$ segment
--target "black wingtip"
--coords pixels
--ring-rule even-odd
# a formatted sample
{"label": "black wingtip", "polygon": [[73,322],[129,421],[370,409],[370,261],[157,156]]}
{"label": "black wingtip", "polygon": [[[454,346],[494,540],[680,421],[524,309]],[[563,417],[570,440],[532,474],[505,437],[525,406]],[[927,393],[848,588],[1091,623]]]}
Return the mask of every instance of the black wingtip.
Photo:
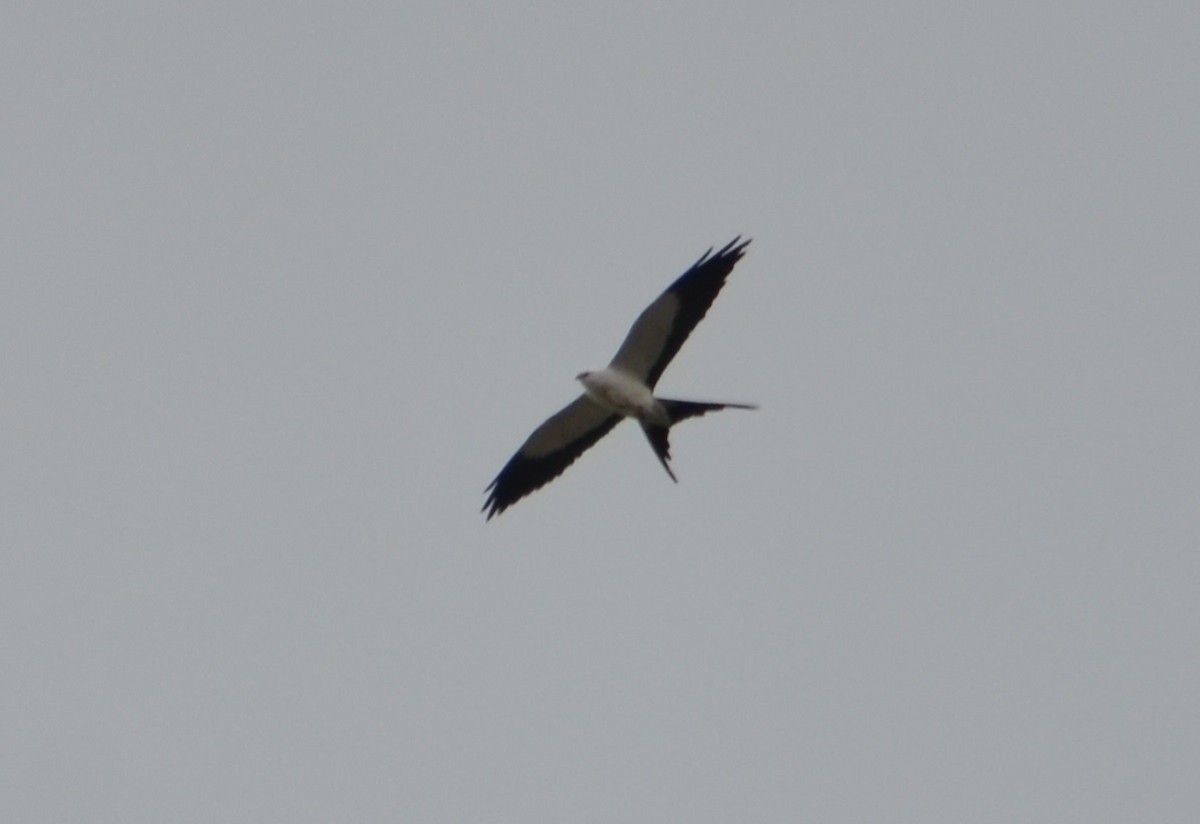
{"label": "black wingtip", "polygon": [[488,495],[480,511],[482,513],[487,512],[486,521],[490,521],[492,517],[499,514],[504,510],[505,506],[502,506],[497,498],[496,492],[497,482],[500,478],[496,478],[483,491]]}
{"label": "black wingtip", "polygon": [[752,238],[747,238],[743,241],[740,233],[724,247],[719,251],[718,256],[730,254],[735,254],[740,258],[744,253],[744,251],[752,241]]}
{"label": "black wingtip", "polygon": [[748,238],[743,241],[740,233],[714,254],[713,251],[715,247],[710,247],[696,262],[693,266],[697,266],[713,260],[721,259],[727,257],[732,257],[735,263],[743,257],[746,249],[753,239]]}

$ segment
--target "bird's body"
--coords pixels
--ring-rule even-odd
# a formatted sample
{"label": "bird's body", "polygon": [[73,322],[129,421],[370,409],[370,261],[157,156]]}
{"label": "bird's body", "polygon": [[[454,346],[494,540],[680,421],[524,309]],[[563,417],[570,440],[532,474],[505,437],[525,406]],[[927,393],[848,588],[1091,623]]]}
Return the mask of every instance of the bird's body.
{"label": "bird's body", "polygon": [[662,426],[670,426],[670,419],[663,405],[655,398],[651,389],[639,379],[620,370],[611,367],[582,373],[576,377],[583,385],[587,397],[606,410],[625,417],[634,418],[641,422]]}
{"label": "bird's body", "polygon": [[712,304],[749,242],[736,238],[713,256],[711,249],[640,314],[608,368],[580,373],[576,378],[583,384],[584,394],[545,421],[530,436],[487,488],[488,496],[483,508],[489,519],[553,479],[625,417],[637,419],[660,462],[672,480],[676,480],[669,464],[669,430],[678,421],[726,408],[753,409],[752,405],[685,401],[657,398],[653,390],[660,376]]}

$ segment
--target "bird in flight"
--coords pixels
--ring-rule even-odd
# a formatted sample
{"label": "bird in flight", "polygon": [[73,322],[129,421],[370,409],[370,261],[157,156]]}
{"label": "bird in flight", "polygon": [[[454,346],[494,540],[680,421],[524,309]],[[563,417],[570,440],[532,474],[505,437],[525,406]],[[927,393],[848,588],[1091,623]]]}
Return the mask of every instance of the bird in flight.
{"label": "bird in flight", "polygon": [[713,302],[750,242],[737,237],[714,254],[711,248],[640,314],[607,368],[577,374],[585,393],[537,427],[484,492],[489,493],[483,507],[488,520],[560,475],[579,456],[603,437],[624,417],[636,418],[664,469],[672,480],[678,482],[669,464],[669,429],[679,421],[726,408],[755,409],[754,405],[673,400],[655,397],[652,392],[659,378]]}

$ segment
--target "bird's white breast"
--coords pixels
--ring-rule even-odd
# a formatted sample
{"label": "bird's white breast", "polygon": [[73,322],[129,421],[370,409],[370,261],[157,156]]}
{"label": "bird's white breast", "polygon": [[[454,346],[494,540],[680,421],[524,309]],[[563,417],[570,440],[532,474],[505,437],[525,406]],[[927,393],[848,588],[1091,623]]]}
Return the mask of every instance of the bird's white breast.
{"label": "bird's white breast", "polygon": [[655,400],[651,390],[640,380],[616,369],[607,368],[585,373],[579,378],[589,398],[602,407],[617,414],[642,420],[654,419],[659,406]]}

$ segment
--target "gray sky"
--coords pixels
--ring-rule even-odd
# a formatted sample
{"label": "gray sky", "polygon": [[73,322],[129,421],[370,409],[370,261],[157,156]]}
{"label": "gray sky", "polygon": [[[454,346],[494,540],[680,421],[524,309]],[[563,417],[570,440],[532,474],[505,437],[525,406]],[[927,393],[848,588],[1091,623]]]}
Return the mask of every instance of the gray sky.
{"label": "gray sky", "polygon": [[[1200,754],[1200,387],[1200,6],[1184,2],[607,4],[21,3],[0,26],[3,424],[0,434],[0,819],[17,822],[1196,821]],[[664,395],[762,404],[680,425],[672,440],[679,486],[668,480],[634,425],[623,424],[557,481],[485,526],[482,490],[535,425],[577,393],[576,372],[606,364],[638,311],[705,250],[743,232],[755,243],[659,387]]]}

